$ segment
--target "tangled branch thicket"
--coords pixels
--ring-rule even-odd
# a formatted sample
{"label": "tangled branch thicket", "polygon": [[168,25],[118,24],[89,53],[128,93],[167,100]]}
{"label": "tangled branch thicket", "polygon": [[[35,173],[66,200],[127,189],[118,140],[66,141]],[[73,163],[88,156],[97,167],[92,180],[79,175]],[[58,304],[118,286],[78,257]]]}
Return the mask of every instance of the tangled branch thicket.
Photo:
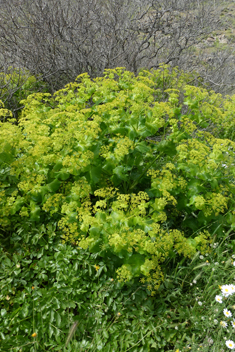
{"label": "tangled branch thicket", "polygon": [[160,63],[170,64],[185,70],[195,70],[210,84],[218,91],[224,90],[230,84],[231,68],[227,60],[231,60],[231,55],[227,51],[214,56],[212,64],[202,65],[203,59],[199,54],[194,55],[193,49],[215,29],[219,26],[219,8],[220,1],[181,0],[73,0],[2,0],[2,5],[0,27],[0,62],[2,63],[1,72],[10,66],[29,70],[31,75],[40,76],[42,80],[49,85],[49,90],[53,92],[63,87],[67,83],[72,81],[80,74],[86,72],[92,77],[101,76],[105,68],[125,67],[136,74],[140,68],[158,68]]}

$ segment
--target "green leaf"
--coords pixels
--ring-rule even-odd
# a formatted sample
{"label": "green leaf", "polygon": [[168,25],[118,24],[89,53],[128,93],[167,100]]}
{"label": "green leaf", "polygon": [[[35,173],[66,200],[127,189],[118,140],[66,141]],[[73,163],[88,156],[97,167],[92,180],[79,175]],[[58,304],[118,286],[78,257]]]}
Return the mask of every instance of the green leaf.
{"label": "green leaf", "polygon": [[125,261],[124,262],[125,264],[129,264],[131,268],[132,275],[138,277],[140,275],[141,271],[141,265],[143,265],[145,261],[145,256],[137,253],[133,255]]}
{"label": "green leaf", "polygon": [[129,129],[129,127],[119,127],[113,130],[112,131],[113,134],[120,134],[124,136],[128,135]]}
{"label": "green leaf", "polygon": [[104,344],[100,338],[98,340],[97,338],[96,344],[97,350],[102,350],[104,346]]}
{"label": "green leaf", "polygon": [[143,142],[138,143],[136,147],[134,148],[136,149],[140,152],[143,153],[147,153],[151,151],[151,147],[148,146],[146,142],[142,141]]}
{"label": "green leaf", "polygon": [[7,315],[7,310],[5,309],[1,309],[1,316],[3,317]]}
{"label": "green leaf", "polygon": [[146,131],[148,129],[150,132],[149,136],[150,135],[154,135],[159,129],[159,125],[155,125],[152,123],[146,122],[145,124],[146,128],[145,126]]}
{"label": "green leaf", "polygon": [[8,164],[12,164],[11,163],[14,159],[14,157],[10,154],[5,152],[1,152],[3,153],[0,153],[0,164],[4,164],[4,163]]}
{"label": "green leaf", "polygon": [[61,317],[59,313],[57,311],[55,315],[55,316],[57,327],[60,327],[61,325]]}
{"label": "green leaf", "polygon": [[36,221],[36,222],[40,221],[40,214],[41,210],[39,206],[38,205],[37,206],[35,202],[31,201],[30,204],[30,210],[31,208],[30,217],[30,221]]}
{"label": "green leaf", "polygon": [[22,206],[25,202],[24,198],[19,198],[21,199],[16,200],[13,206],[10,211],[10,214],[13,215],[20,210]]}
{"label": "green leaf", "polygon": [[28,304],[24,304],[21,310],[21,314],[23,318],[26,318],[27,317],[29,312],[28,308]]}
{"label": "green leaf", "polygon": [[59,302],[58,298],[54,297],[54,301],[53,299],[54,303],[54,307],[55,309],[59,309],[60,307],[60,300]]}
{"label": "green leaf", "polygon": [[89,230],[89,232],[92,236],[93,237],[99,237],[101,231],[100,227],[91,227]]}
{"label": "green leaf", "polygon": [[103,166],[102,169],[107,172],[108,172],[109,175],[111,175],[115,166],[114,162],[113,162],[109,160],[110,161],[106,161]]}
{"label": "green leaf", "polygon": [[55,314],[54,310],[51,310],[50,313],[50,322],[51,324],[54,320],[54,314]]}
{"label": "green leaf", "polygon": [[199,179],[192,179],[188,182],[187,186],[188,192],[189,197],[191,197],[191,196],[200,194],[200,192],[202,192],[204,188],[202,185],[202,181]]}
{"label": "green leaf", "polygon": [[169,140],[165,140],[163,141],[158,143],[157,147],[158,151],[160,151],[172,157],[175,155],[176,155],[177,151],[176,150],[176,146],[174,142]]}
{"label": "green leaf", "polygon": [[127,173],[131,168],[132,167],[127,167],[120,165],[121,166],[117,166],[113,171],[113,173],[117,175],[119,179],[124,180],[126,181],[128,176],[128,173]]}
{"label": "green leaf", "polygon": [[92,242],[89,246],[89,251],[92,253],[96,253],[101,251],[102,247],[102,243],[103,243],[102,239],[98,238],[100,239],[96,239],[98,240]]}
{"label": "green leaf", "polygon": [[49,323],[48,332],[50,338],[51,338],[54,332],[54,330],[50,324]]}
{"label": "green leaf", "polygon": [[70,177],[70,173],[67,171],[65,170],[67,169],[62,169],[57,175],[57,179],[60,180],[64,181],[68,179]]}
{"label": "green leaf", "polygon": [[128,136],[130,140],[136,141],[135,140],[138,136],[138,134],[134,129],[130,128],[129,129]]}
{"label": "green leaf", "polygon": [[109,335],[107,331],[105,330],[103,330],[103,335],[105,339],[108,339],[109,337]]}
{"label": "green leaf", "polygon": [[54,193],[59,189],[61,182],[57,179],[55,179],[55,180],[48,184],[46,185],[48,186],[46,186],[49,192]]}
{"label": "green leaf", "polygon": [[95,184],[99,182],[101,177],[102,170],[102,166],[96,166],[98,167],[92,166],[90,166],[90,178],[92,183]]}
{"label": "green leaf", "polygon": [[62,170],[60,169],[64,166],[63,165],[62,161],[58,161],[60,162],[57,162],[55,166],[53,167],[53,171],[59,172],[58,171],[60,170]]}

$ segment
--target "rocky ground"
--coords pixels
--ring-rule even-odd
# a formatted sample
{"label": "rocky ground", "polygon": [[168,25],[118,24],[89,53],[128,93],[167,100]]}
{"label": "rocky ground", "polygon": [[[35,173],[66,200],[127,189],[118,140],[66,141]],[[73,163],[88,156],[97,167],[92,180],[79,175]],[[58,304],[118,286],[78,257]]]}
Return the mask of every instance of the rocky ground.
{"label": "rocky ground", "polygon": [[[218,84],[218,92],[229,94],[235,94],[235,0],[230,1],[221,1],[220,6],[215,7],[215,11],[219,11],[220,13],[218,24],[218,28],[216,30],[212,31],[210,35],[200,43],[192,47],[192,53],[191,57],[192,71],[194,68],[197,72],[199,66],[204,75],[208,75],[209,79]],[[219,73],[220,69],[224,74],[220,72],[220,78]],[[215,91],[216,89],[216,84],[215,85]]]}

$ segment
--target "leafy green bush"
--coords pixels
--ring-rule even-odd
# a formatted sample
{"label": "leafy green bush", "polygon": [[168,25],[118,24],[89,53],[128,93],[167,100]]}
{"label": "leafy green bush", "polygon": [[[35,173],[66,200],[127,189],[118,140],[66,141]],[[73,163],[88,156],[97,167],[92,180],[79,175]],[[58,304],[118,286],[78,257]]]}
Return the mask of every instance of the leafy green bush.
{"label": "leafy green bush", "polygon": [[[234,171],[233,112],[234,98],[223,98],[219,95],[187,84],[188,77],[176,70],[170,75],[167,67],[152,72],[142,71],[137,77],[121,68],[105,71],[104,77],[92,80],[85,74],[52,96],[48,93],[31,94],[21,103],[25,106],[17,126],[10,122],[0,123],[0,231],[2,248],[1,253],[1,319],[0,328],[1,344],[4,348],[25,351],[75,349],[97,351],[129,351],[171,351],[174,346],[183,346],[185,325],[190,314],[185,308],[188,304],[187,297],[183,298],[182,268],[187,259],[199,251],[210,254],[212,241],[225,239],[235,226],[234,201]],[[76,337],[66,344],[66,338],[71,326],[76,328]],[[179,317],[172,313],[173,306],[180,300]],[[1,104],[0,114],[3,118],[11,113]],[[148,294],[157,292],[157,297],[151,298]]]}
{"label": "leafy green bush", "polygon": [[[137,77],[121,68],[106,71],[104,77],[92,80],[85,74],[78,77],[77,82],[70,84],[52,96],[48,93],[31,95],[24,101],[25,107],[18,127],[7,123],[1,126],[1,152],[2,178],[1,225],[8,231],[17,226],[57,223],[57,236],[93,253],[98,253],[107,260],[111,258],[116,264],[118,276],[121,281],[130,281],[136,277],[142,277],[142,282],[148,282],[150,291],[155,291],[163,279],[165,263],[181,254],[187,257],[194,255],[197,249],[205,251],[214,233],[223,236],[224,227],[235,224],[233,211],[234,177],[233,172],[234,142],[227,139],[219,139],[203,129],[226,123],[225,111],[217,105],[222,103],[221,96],[181,83],[181,90],[167,89],[168,97],[166,101],[156,83],[163,74],[161,70],[151,73],[143,70]],[[181,110],[188,109],[184,115]]]}

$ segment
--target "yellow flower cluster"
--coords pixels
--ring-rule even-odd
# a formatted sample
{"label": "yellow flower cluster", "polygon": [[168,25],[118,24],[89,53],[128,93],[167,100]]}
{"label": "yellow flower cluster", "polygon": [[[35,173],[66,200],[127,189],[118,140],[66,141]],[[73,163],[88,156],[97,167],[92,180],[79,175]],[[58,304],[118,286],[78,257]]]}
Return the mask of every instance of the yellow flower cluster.
{"label": "yellow flower cluster", "polygon": [[112,138],[111,143],[107,146],[102,146],[100,149],[100,154],[104,159],[114,158],[118,161],[121,161],[125,155],[129,154],[130,150],[133,150],[134,148],[135,143],[127,137],[122,138],[120,134],[117,134],[117,137]]}
{"label": "yellow flower cluster", "polygon": [[100,197],[108,199],[116,196],[118,189],[119,188],[108,187],[107,188],[103,188],[97,189],[94,193],[94,195]]}
{"label": "yellow flower cluster", "polygon": [[85,198],[84,198],[83,202],[82,202],[80,207],[77,207],[76,212],[77,210],[79,221],[82,222],[82,220],[85,224],[85,220],[88,216],[88,220],[86,222],[91,220],[90,218],[92,213],[92,204],[89,198],[89,197]]}
{"label": "yellow flower cluster", "polygon": [[132,193],[130,194],[122,194],[118,193],[117,196],[117,200],[113,201],[112,205],[112,209],[116,211],[120,210],[124,210],[127,211],[127,215],[128,217],[138,215],[145,216],[146,214],[146,209],[149,205],[148,201],[149,197],[147,193],[142,191],[137,194]]}
{"label": "yellow flower cluster", "polygon": [[212,237],[211,239],[211,234],[206,230],[199,232],[198,236],[193,239],[196,241],[199,245],[200,243],[200,252],[203,254],[210,253],[212,250],[210,246],[210,245],[213,241]]}
{"label": "yellow flower cluster", "polygon": [[218,217],[219,213],[224,213],[227,208],[227,206],[229,199],[230,198],[226,197],[219,193],[214,193],[214,192],[207,195],[207,204],[206,215],[209,216],[213,212],[214,212],[216,217],[217,215]]}
{"label": "yellow flower cluster", "polygon": [[91,187],[88,182],[86,178],[85,177],[81,177],[79,180],[74,182],[70,190],[71,193],[79,197],[80,198],[84,198],[88,197],[91,191]]}
{"label": "yellow flower cluster", "polygon": [[146,283],[148,284],[147,288],[151,293],[151,295],[154,295],[158,289],[161,283],[164,279],[164,275],[159,264],[158,259],[157,257],[153,256],[151,260],[150,259],[146,259],[144,263],[141,267],[141,272],[146,276],[140,280],[142,283]]}
{"label": "yellow flower cluster", "polygon": [[207,164],[210,151],[210,148],[203,143],[196,139],[191,139],[186,142],[181,144],[176,148],[178,153],[178,157],[180,161],[186,159],[188,164],[194,164],[198,166],[198,167],[202,167],[206,164]]}
{"label": "yellow flower cluster", "polygon": [[196,196],[194,200],[194,204],[196,208],[202,210],[204,208],[205,204],[205,200],[203,196],[199,195],[200,196]]}
{"label": "yellow flower cluster", "polygon": [[95,213],[99,211],[100,209],[104,209],[107,208],[107,204],[106,200],[99,200],[101,201],[97,201],[94,206],[93,208],[93,212]]}
{"label": "yellow flower cluster", "polygon": [[80,238],[80,231],[78,227],[78,223],[76,222],[70,222],[70,220],[67,216],[63,217],[58,221],[58,227],[62,232],[61,238],[64,243],[68,242],[71,243],[77,243],[77,242]]}
{"label": "yellow flower cluster", "polygon": [[64,198],[63,194],[57,193],[47,198],[47,199],[44,203],[42,208],[45,212],[49,212],[51,215],[55,213],[60,211],[60,208]]}
{"label": "yellow flower cluster", "polygon": [[94,155],[91,151],[88,151],[84,152],[74,152],[73,155],[69,155],[65,156],[62,163],[64,167],[67,167],[70,173],[76,175],[79,170],[79,172],[82,170],[88,165],[90,164],[94,156]]}
{"label": "yellow flower cluster", "polygon": [[29,217],[29,215],[28,208],[23,206],[20,211],[19,215],[22,217]]}
{"label": "yellow flower cluster", "polygon": [[132,278],[132,274],[130,270],[128,269],[127,265],[122,265],[119,269],[118,267],[116,274],[117,272],[117,278],[119,282],[127,282],[131,280]]}
{"label": "yellow flower cluster", "polygon": [[114,247],[115,252],[119,252],[124,248],[126,247],[127,243],[123,234],[122,234],[115,233],[109,236],[109,245]]}

